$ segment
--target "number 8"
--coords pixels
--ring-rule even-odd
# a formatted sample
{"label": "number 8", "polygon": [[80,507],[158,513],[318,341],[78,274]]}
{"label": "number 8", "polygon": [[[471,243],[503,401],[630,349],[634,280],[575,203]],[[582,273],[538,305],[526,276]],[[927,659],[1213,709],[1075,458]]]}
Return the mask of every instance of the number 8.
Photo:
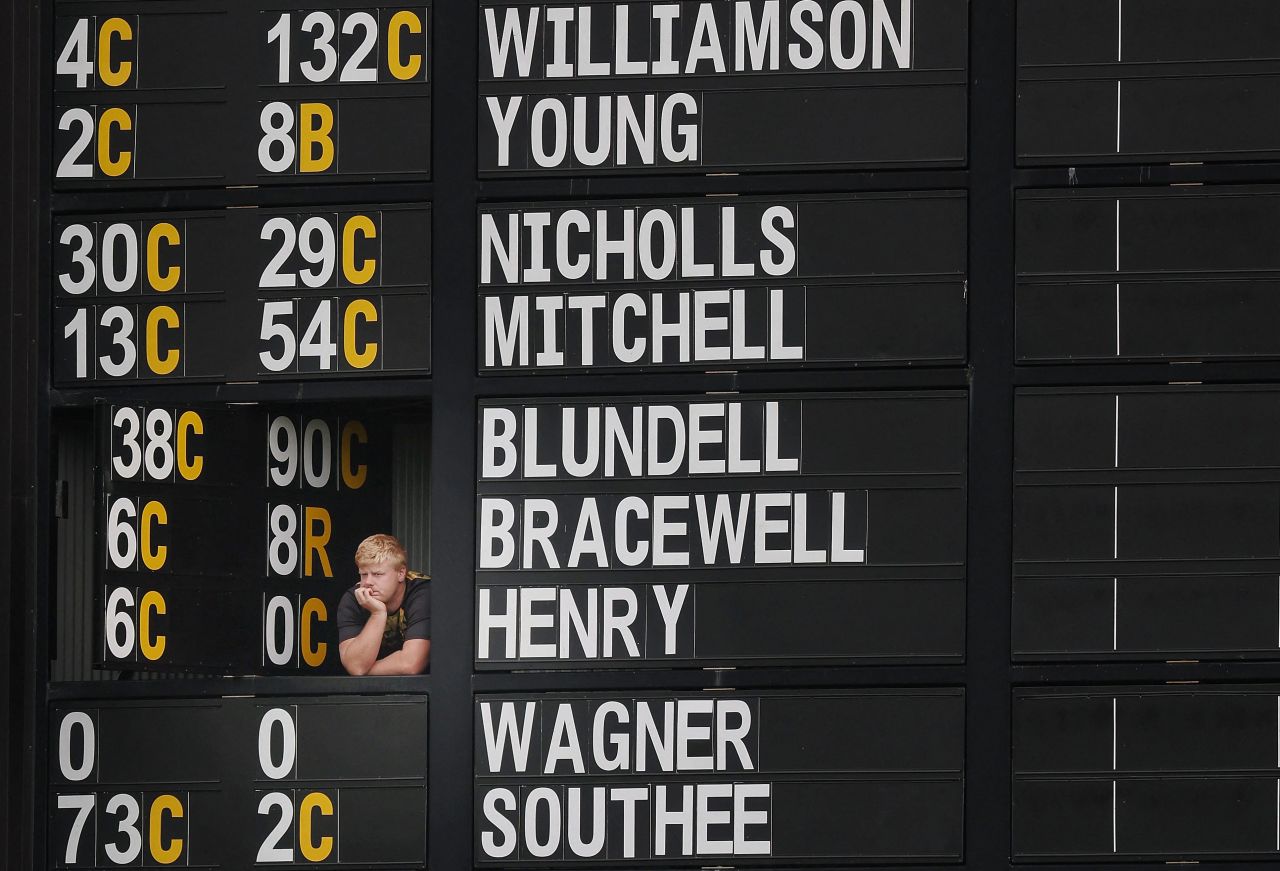
{"label": "number 8", "polygon": [[[260,124],[264,135],[260,141],[258,149],[259,162],[268,172],[284,172],[293,166],[296,149],[291,133],[294,123],[293,110],[287,103],[276,101],[265,105],[260,116]],[[281,155],[278,159],[271,156],[273,143],[279,143]]]}

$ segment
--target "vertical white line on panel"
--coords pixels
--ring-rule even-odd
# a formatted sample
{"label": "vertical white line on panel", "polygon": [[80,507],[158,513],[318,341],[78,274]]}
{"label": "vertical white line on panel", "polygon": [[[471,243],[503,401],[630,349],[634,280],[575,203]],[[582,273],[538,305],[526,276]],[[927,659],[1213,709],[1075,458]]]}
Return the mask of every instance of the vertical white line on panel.
{"label": "vertical white line on panel", "polygon": [[1118,577],[1113,577],[1113,652],[1118,651]]}
{"label": "vertical white line on panel", "polygon": [[1116,84],[1116,152],[1118,155],[1121,151],[1121,80],[1117,79]]}
{"label": "vertical white line on panel", "polygon": [[1117,62],[1122,61],[1122,34],[1123,30],[1122,26],[1123,14],[1123,0],[1117,0]]}
{"label": "vertical white line on panel", "polygon": [[[1113,467],[1118,470],[1119,432],[1119,420],[1120,398],[1118,393],[1115,397],[1114,412],[1113,447]],[[1118,650],[1118,575],[1113,580],[1113,651]],[[1118,554],[1118,484],[1113,491],[1113,558]],[[1117,344],[1118,342],[1118,317],[1117,319]],[[1118,305],[1118,284],[1117,286],[1117,307]]]}
{"label": "vertical white line on panel", "polygon": [[1117,197],[1115,204],[1115,269],[1116,273],[1115,294],[1115,329],[1116,355],[1119,356],[1121,351],[1120,345],[1121,337],[1120,302],[1120,201]]}
{"label": "vertical white line on panel", "polygon": [[1118,358],[1121,354],[1121,330],[1120,307],[1120,283],[1117,281],[1115,285],[1115,353]]}
{"label": "vertical white line on panel", "polygon": [[[1120,154],[1121,148],[1121,81],[1119,77],[1121,71],[1117,70],[1116,95],[1116,152]],[[1123,58],[1122,46],[1123,42],[1123,0],[1117,0],[1117,63],[1122,62]]]}
{"label": "vertical white line on panel", "polygon": [[1113,559],[1118,559],[1118,485],[1113,485]]}
{"label": "vertical white line on panel", "polygon": [[1112,724],[1112,767],[1114,773],[1117,769],[1118,751],[1118,697],[1113,697]]}
{"label": "vertical white line on panel", "polygon": [[[1117,769],[1117,750],[1118,746],[1117,735],[1118,705],[1118,698],[1113,696],[1112,727],[1112,764],[1113,774]],[[1113,777],[1112,804],[1112,847],[1113,853],[1117,852],[1117,780]]]}
{"label": "vertical white line on panel", "polygon": [[1117,845],[1117,781],[1113,779],[1112,802],[1112,847],[1113,853],[1118,852]]}
{"label": "vertical white line on panel", "polygon": [[1117,197],[1115,204],[1114,226],[1115,232],[1114,236],[1115,240],[1114,249],[1115,270],[1118,274],[1120,270],[1120,201]]}
{"label": "vertical white line on panel", "polygon": [[917,28],[913,25],[917,19],[915,12],[915,2],[913,0],[910,12],[912,25],[910,29],[911,31],[911,41],[910,56],[909,60],[911,69],[915,69],[916,45],[916,36]]}
{"label": "vertical white line on panel", "polygon": [[1113,468],[1118,469],[1119,420],[1120,400],[1120,395],[1116,393],[1114,403],[1114,413],[1113,417],[1114,421],[1113,434]]}

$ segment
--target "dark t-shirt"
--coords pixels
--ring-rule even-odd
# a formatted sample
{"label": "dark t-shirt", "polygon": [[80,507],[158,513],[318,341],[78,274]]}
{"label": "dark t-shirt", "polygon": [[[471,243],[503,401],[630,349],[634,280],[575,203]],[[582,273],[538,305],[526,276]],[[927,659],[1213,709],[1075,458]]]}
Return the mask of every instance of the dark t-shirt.
{"label": "dark t-shirt", "polygon": [[[399,609],[393,613],[389,611],[380,650],[377,659],[381,659],[394,652],[401,650],[406,639],[430,639],[430,590],[427,579],[411,579],[406,581],[406,589]],[[357,584],[343,594],[338,606],[336,619],[339,643],[357,636],[366,624],[370,614],[356,602],[353,592]]]}

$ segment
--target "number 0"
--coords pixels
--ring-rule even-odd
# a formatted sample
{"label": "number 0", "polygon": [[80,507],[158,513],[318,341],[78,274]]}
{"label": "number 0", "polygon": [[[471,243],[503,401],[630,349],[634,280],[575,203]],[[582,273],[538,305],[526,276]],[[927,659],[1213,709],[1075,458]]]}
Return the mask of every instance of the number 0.
{"label": "number 0", "polygon": [[[60,723],[58,744],[59,766],[62,774],[68,781],[79,782],[85,780],[91,773],[95,764],[96,736],[93,721],[85,711],[74,711],[67,714]],[[78,732],[81,761],[79,767],[73,764],[71,754],[74,732]]]}
{"label": "number 0", "polygon": [[[260,723],[258,738],[259,759],[262,770],[269,778],[277,780],[287,777],[293,771],[296,755],[296,725],[289,711],[283,708],[272,708],[264,714]],[[279,762],[273,758],[271,750],[271,741],[274,729],[278,726],[281,733],[281,749]]]}

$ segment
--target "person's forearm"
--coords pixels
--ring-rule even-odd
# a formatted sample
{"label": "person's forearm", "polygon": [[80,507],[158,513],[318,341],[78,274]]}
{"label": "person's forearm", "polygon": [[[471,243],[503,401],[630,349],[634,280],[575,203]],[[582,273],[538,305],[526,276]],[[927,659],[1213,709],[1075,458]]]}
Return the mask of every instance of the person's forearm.
{"label": "person's forearm", "polygon": [[417,661],[404,650],[392,652],[374,663],[367,673],[371,675],[412,675],[419,674],[421,670]]}
{"label": "person's forearm", "polygon": [[377,661],[370,670],[368,674],[381,675],[416,675],[424,672],[429,661],[430,651],[430,639],[416,639],[405,639],[402,649],[391,653]]}
{"label": "person's forearm", "polygon": [[406,651],[396,651],[385,656],[373,664],[368,674],[375,675],[420,675],[426,664]]}
{"label": "person's forearm", "polygon": [[360,633],[340,650],[340,658],[345,669],[352,675],[368,675],[377,663],[377,655],[380,649],[386,622],[386,614],[371,613]]}

